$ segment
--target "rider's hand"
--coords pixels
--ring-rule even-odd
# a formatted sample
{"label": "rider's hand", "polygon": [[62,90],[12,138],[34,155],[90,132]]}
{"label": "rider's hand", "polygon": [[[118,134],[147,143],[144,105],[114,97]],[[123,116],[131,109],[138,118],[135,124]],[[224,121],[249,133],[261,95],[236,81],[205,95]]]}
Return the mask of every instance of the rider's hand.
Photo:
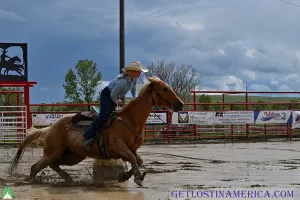
{"label": "rider's hand", "polygon": [[119,99],[117,103],[117,105],[118,107],[122,107],[122,103],[124,103]]}

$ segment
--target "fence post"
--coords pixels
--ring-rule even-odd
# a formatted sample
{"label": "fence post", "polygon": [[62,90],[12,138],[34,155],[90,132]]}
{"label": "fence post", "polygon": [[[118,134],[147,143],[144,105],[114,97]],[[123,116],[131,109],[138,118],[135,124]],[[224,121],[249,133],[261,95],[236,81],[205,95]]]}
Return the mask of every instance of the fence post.
{"label": "fence post", "polygon": [[232,143],[234,140],[234,126],[235,125],[231,124],[231,137]]}
{"label": "fence post", "polygon": [[171,119],[170,121],[171,117],[171,114],[169,110],[167,112],[167,140],[169,145],[170,141],[170,127]]}
{"label": "fence post", "polygon": [[[194,102],[193,106],[193,110],[196,111],[197,109],[197,107],[196,102],[197,104],[196,97],[196,93],[197,92],[193,91],[193,104]],[[197,126],[195,123],[193,126],[193,133],[194,131],[193,136],[194,134],[194,139],[196,139],[197,135]]]}
{"label": "fence post", "polygon": [[26,124],[27,122],[26,126],[27,125],[26,129],[30,128],[31,126],[31,120],[30,105],[30,96],[29,85],[25,85],[27,86],[24,86],[24,101],[26,109]]}
{"label": "fence post", "polygon": [[[248,112],[249,107],[248,106],[248,92],[246,87],[245,97],[246,105],[245,107]],[[249,140],[249,124],[246,124],[246,135]]]}

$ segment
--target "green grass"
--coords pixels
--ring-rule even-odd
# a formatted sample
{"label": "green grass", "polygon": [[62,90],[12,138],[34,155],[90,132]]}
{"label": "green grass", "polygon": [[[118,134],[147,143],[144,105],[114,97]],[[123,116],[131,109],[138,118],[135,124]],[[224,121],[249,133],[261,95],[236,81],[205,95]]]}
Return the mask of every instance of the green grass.
{"label": "green grass", "polygon": [[[278,94],[278,97],[257,96],[249,95],[248,98],[248,102],[255,102],[262,101],[267,103],[268,102],[283,102],[300,101],[300,95],[296,95],[295,93],[295,97],[280,97],[280,94]],[[232,95],[226,94],[225,97],[225,103],[234,102],[245,102],[246,100],[245,95]],[[213,103],[220,102],[218,103],[222,103],[222,95],[210,95]],[[38,107],[36,106],[31,106],[31,108],[30,108],[32,112],[37,111]],[[47,107],[46,112],[51,110],[51,107]],[[131,100],[132,98],[131,99],[130,97],[126,99],[127,102]],[[75,112],[76,108],[75,107],[73,111],[67,111],[70,112]],[[87,110],[87,107],[86,106],[82,109]],[[191,98],[190,102],[194,101],[193,100],[193,98]]]}
{"label": "green grass", "polygon": [[[248,101],[251,102],[263,101],[266,102],[291,102],[289,101],[294,100],[298,101],[300,100],[300,95],[296,95],[294,96],[296,97],[275,97],[257,96],[250,96],[249,94],[248,99]],[[225,102],[245,102],[246,99],[245,95],[225,95]],[[215,102],[222,102],[222,95],[211,95],[212,101]]]}

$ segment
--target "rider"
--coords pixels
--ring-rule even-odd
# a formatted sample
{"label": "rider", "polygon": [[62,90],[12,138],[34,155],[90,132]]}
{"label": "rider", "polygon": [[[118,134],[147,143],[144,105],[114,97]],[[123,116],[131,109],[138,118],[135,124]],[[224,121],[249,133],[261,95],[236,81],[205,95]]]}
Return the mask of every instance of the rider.
{"label": "rider", "polygon": [[5,54],[8,52],[6,49],[2,49],[2,53],[3,52],[1,56],[1,62],[4,64],[6,60],[4,59],[7,58],[11,58]]}
{"label": "rider", "polygon": [[117,105],[121,105],[123,101],[118,100],[118,96],[125,96],[128,91],[131,90],[131,93],[134,98],[136,97],[136,88],[137,80],[142,72],[148,72],[149,70],[138,61],[132,61],[128,66],[123,68],[122,71],[125,73],[120,74],[113,80],[101,91],[100,100],[100,112],[96,119],[92,123],[90,127],[86,130],[83,136],[84,138],[83,144],[86,146],[91,142],[93,138],[104,122],[110,115],[115,109]]}

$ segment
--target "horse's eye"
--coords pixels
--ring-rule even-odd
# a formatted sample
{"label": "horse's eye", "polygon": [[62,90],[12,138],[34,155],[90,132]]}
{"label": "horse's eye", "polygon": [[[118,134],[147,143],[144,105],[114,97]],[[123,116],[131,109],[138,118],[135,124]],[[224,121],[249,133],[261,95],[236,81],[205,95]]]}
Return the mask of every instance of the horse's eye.
{"label": "horse's eye", "polygon": [[168,91],[168,88],[164,87],[163,91],[164,89],[164,92],[166,92]]}

